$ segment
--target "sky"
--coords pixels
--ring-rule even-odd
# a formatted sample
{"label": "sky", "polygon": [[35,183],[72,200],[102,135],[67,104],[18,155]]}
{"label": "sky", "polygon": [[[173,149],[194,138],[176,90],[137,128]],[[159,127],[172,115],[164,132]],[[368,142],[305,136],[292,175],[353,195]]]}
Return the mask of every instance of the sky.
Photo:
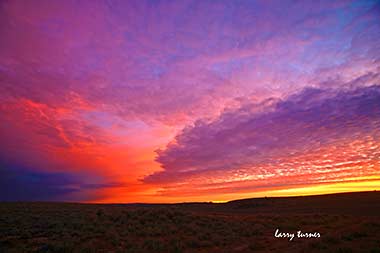
{"label": "sky", "polygon": [[380,1],[254,1],[157,1],[135,0],[129,1],[39,1],[2,0],[0,8],[0,201],[63,201],[104,203],[218,201],[252,197],[306,195],[349,191],[380,190]]}

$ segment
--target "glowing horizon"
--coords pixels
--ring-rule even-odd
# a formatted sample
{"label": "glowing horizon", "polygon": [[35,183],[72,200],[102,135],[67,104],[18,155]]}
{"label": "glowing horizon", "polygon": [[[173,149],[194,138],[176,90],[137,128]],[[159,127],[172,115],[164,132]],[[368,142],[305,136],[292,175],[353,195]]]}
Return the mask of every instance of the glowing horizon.
{"label": "glowing horizon", "polygon": [[0,200],[35,200],[115,203],[150,202],[226,201],[239,198],[301,195],[380,190],[380,3],[376,1],[301,2],[297,1],[116,1],[15,1],[0,2],[0,141]]}

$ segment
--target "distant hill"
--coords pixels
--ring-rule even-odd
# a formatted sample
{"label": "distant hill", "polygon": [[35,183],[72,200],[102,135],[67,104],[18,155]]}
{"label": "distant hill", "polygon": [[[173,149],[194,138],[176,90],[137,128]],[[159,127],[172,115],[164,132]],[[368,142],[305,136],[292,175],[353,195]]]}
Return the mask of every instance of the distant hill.
{"label": "distant hill", "polygon": [[289,197],[274,197],[256,198],[235,200],[222,204],[223,209],[230,209],[236,211],[260,213],[316,213],[314,212],[323,213],[349,214],[352,215],[358,214],[363,215],[380,215],[380,191],[372,191],[370,192],[359,192],[341,193],[321,195]]}

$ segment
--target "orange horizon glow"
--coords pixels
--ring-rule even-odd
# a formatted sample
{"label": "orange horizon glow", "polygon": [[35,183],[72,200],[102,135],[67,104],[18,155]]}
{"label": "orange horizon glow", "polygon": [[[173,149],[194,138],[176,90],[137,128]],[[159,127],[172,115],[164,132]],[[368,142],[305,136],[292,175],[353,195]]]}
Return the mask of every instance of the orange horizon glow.
{"label": "orange horizon glow", "polygon": [[354,182],[329,183],[313,186],[306,186],[289,189],[278,189],[261,191],[253,193],[233,194],[227,194],[224,196],[220,196],[216,199],[212,197],[206,197],[183,199],[182,197],[174,198],[167,198],[163,197],[162,200],[159,199],[152,202],[148,199],[145,201],[133,201],[125,202],[124,200],[112,199],[105,199],[81,202],[94,204],[98,203],[111,204],[146,203],[156,204],[165,203],[174,203],[197,202],[225,203],[230,201],[242,199],[272,197],[290,197],[313,196],[333,194],[341,193],[364,192],[380,191],[380,177],[376,176],[367,181],[364,179],[355,179]]}

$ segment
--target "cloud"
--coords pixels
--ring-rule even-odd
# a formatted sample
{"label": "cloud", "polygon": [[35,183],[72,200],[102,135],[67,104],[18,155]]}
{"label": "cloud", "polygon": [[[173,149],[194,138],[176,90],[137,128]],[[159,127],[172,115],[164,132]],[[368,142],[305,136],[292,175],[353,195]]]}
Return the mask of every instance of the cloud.
{"label": "cloud", "polygon": [[[79,172],[92,172],[94,177],[103,177],[103,180],[89,180],[89,185],[107,184],[121,178],[130,185],[134,183],[139,184],[138,178],[159,169],[159,164],[153,161],[155,149],[164,147],[181,129],[189,125],[168,148],[159,152],[158,162],[163,165],[164,172],[145,178],[146,182],[173,181],[174,175],[185,179],[199,175],[201,169],[206,174],[258,163],[272,164],[274,157],[285,152],[280,144],[291,150],[307,151],[304,142],[309,141],[309,150],[316,145],[316,138],[330,145],[331,139],[344,137],[356,123],[347,123],[347,117],[340,120],[348,126],[338,133],[330,127],[324,138],[316,137],[323,129],[310,119],[302,121],[295,107],[304,103],[289,95],[298,93],[320,101],[337,96],[336,90],[359,88],[379,83],[380,49],[379,3],[375,1],[296,2],[292,1],[144,1],[44,1],[28,2],[16,1],[0,1],[0,33],[6,35],[0,37],[0,122],[0,159],[10,164],[20,161],[38,173]],[[284,127],[287,132],[281,133],[280,119],[270,119],[278,125],[276,130],[265,117],[283,117],[281,121],[294,125],[294,130]],[[294,136],[295,142],[287,142],[287,136]],[[110,195],[122,195],[123,189]],[[323,117],[314,112],[310,117]],[[138,185],[139,191],[144,192],[144,186]],[[298,118],[292,118],[293,109]],[[258,129],[251,129],[253,123]]]}
{"label": "cloud", "polygon": [[[380,139],[380,86],[373,86],[342,90],[313,88],[308,88],[283,100],[268,101],[265,105],[248,104],[233,111],[226,112],[214,121],[208,122],[201,121],[184,129],[166,149],[157,151],[157,161],[162,165],[163,171],[157,172],[144,178],[144,182],[162,184],[196,184],[210,190],[217,186],[218,182],[228,189],[239,187],[255,189],[257,183],[272,184],[280,183],[290,185],[334,181],[342,177],[356,176],[368,173],[378,173],[375,169],[379,164],[380,147],[376,145]],[[238,181],[240,185],[229,188],[228,182]]]}
{"label": "cloud", "polygon": [[116,188],[116,189],[125,188],[127,184],[120,182],[105,182],[104,178],[100,179],[84,172],[79,173],[67,172],[45,172],[30,168],[23,167],[20,162],[11,164],[0,160],[0,201],[70,201],[95,200],[99,198],[99,192]]}
{"label": "cloud", "polygon": [[79,190],[71,186],[77,179],[70,174],[62,173],[49,173],[33,172],[33,170],[12,166],[12,168],[7,166],[1,165],[0,170],[0,201],[57,201],[68,200],[69,195],[78,191]]}
{"label": "cloud", "polygon": [[[168,124],[189,123],[196,118],[213,116],[220,112],[228,101],[246,94],[262,99],[275,95],[283,96],[303,88],[299,79],[313,79],[319,70],[342,66],[361,60],[368,62],[374,58],[378,60],[377,49],[379,44],[378,5],[370,2],[359,5],[346,0],[338,4],[326,3],[315,5],[305,2],[293,3],[289,0],[274,4],[261,1],[233,3],[227,2],[157,2],[143,1],[83,2],[79,3],[71,1],[51,3],[46,2],[30,3],[15,1],[3,1],[0,10],[1,31],[7,35],[0,38],[0,99],[23,98],[47,105],[69,108],[73,106],[73,94],[81,99],[85,104],[123,117],[128,120],[161,121]],[[360,66],[372,69],[367,63],[360,62]]]}
{"label": "cloud", "polygon": [[[69,151],[78,148],[84,149],[90,145],[102,145],[113,139],[107,138],[104,132],[101,128],[85,121],[77,111],[34,102],[26,99],[21,99],[2,103],[0,107],[0,119],[3,123],[0,128],[0,136],[2,140],[0,144],[0,158],[17,161],[22,157],[29,161],[28,163],[45,170],[48,167],[64,167],[61,165],[57,164],[57,151]],[[38,161],[35,165],[32,161]]]}

